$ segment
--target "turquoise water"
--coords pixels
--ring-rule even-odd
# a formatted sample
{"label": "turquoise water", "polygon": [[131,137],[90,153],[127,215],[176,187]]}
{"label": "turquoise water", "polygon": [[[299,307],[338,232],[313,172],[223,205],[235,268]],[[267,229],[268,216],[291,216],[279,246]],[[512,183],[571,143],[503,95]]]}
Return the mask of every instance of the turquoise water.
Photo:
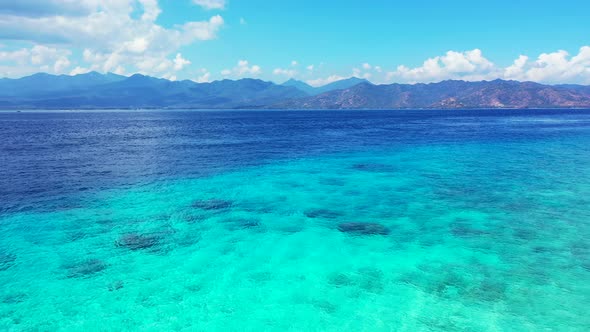
{"label": "turquoise water", "polygon": [[590,137],[584,133],[540,139],[477,140],[364,147],[345,152],[333,152],[267,161],[259,165],[247,165],[205,176],[167,178],[92,191],[74,197],[61,207],[15,210],[0,216],[0,330],[77,331],[123,330],[164,331],[286,331],[587,331],[590,327],[587,311],[590,300]]}

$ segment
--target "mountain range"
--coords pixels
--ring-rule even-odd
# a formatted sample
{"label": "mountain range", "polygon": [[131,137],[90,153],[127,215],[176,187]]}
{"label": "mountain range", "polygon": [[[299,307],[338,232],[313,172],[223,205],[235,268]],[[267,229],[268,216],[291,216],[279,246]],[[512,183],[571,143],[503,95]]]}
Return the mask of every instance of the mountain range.
{"label": "mountain range", "polygon": [[99,108],[118,109],[157,108],[227,109],[398,109],[422,108],[443,109],[475,108],[590,108],[590,86],[576,85],[545,85],[537,83],[500,80],[473,82],[451,80],[427,84],[397,84],[375,85],[366,80],[354,78],[339,81],[320,87],[313,87],[303,82],[291,79],[281,85],[256,79],[224,80],[207,83],[198,83],[189,80],[173,81],[136,74],[129,77],[109,73],[105,74],[91,72],[73,76],[40,73],[18,79],[0,79],[0,109],[95,109]]}

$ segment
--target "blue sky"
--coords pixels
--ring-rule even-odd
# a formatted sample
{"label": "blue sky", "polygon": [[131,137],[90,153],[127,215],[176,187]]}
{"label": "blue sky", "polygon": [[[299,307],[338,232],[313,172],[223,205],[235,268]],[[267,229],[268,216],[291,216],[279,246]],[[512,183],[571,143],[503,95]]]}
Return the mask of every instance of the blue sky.
{"label": "blue sky", "polygon": [[501,78],[556,83],[590,83],[590,1],[573,0],[551,1],[538,0],[438,1],[431,0],[395,1],[225,0],[19,0],[0,0],[0,77],[18,77],[41,71],[57,74],[77,74],[92,70],[125,74],[140,73],[172,79],[190,79],[201,82],[227,78],[253,77],[280,82],[292,77],[317,85],[353,76],[366,78],[376,83],[440,81],[446,79],[476,80]]}

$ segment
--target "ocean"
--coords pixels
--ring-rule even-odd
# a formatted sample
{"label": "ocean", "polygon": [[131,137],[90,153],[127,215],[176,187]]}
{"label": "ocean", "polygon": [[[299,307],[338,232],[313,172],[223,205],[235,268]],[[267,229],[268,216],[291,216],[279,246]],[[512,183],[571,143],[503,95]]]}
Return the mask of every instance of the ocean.
{"label": "ocean", "polygon": [[0,331],[586,331],[590,330],[590,123],[590,110],[316,111],[46,111],[0,112]]}

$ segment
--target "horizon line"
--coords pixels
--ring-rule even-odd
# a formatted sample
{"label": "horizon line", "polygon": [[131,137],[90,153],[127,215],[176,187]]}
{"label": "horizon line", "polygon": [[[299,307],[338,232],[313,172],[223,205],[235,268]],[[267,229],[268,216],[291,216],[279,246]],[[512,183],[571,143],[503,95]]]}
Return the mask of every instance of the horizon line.
{"label": "horizon line", "polygon": [[403,83],[399,82],[381,83],[376,83],[367,78],[360,77],[352,75],[338,80],[321,85],[312,85],[305,81],[292,77],[286,80],[281,83],[277,81],[267,80],[255,77],[227,78],[204,82],[200,82],[190,79],[179,80],[153,76],[141,73],[125,74],[119,74],[112,72],[106,72],[90,71],[85,73],[73,74],[54,74],[40,71],[32,74],[15,78],[9,77],[0,77],[0,80],[18,80],[40,75],[56,77],[74,77],[83,76],[91,74],[96,74],[104,76],[111,75],[128,78],[136,76],[146,77],[171,82],[192,82],[196,84],[212,84],[210,83],[229,81],[236,82],[246,80],[253,80],[271,83],[277,85],[283,85],[289,81],[293,81],[305,84],[313,88],[321,88],[336,83],[353,79],[357,79],[365,82],[360,82],[359,84],[366,82],[372,85],[378,86],[387,85],[418,85],[439,84],[445,82],[463,82],[467,83],[490,82],[500,81],[505,82],[531,83],[549,86],[590,86],[590,85],[575,83],[548,83],[537,81],[523,81],[498,78],[486,80],[486,79],[481,80],[449,79],[443,79],[439,81],[421,82],[411,82]]}

